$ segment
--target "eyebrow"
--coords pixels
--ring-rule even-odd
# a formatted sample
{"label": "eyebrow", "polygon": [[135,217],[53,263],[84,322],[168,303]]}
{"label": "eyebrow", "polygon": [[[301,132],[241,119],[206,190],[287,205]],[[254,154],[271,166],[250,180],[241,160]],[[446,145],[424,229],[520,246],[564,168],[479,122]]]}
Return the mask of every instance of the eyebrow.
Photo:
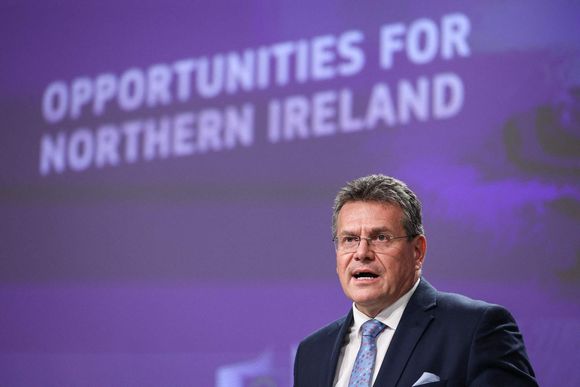
{"label": "eyebrow", "polygon": [[[392,233],[392,231],[387,227],[376,227],[371,229],[369,235],[375,235],[379,233]],[[345,235],[354,236],[358,236],[360,235],[352,231],[344,230],[339,234],[343,236]]]}

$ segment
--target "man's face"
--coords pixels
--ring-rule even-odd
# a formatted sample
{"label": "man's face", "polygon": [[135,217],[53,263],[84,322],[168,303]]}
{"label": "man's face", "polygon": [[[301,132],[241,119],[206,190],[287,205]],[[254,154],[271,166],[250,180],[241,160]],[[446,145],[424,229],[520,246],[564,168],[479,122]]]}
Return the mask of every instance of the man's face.
{"label": "man's face", "polygon": [[[409,241],[405,238],[392,240],[383,251],[377,252],[366,240],[362,239],[356,251],[345,253],[337,250],[337,272],[343,290],[347,297],[353,300],[358,309],[370,317],[376,316],[380,311],[393,303],[404,294],[409,291],[419,276],[426,250],[426,241],[424,236],[418,236]],[[393,237],[406,236],[403,226],[403,212],[399,206],[376,202],[354,201],[345,204],[341,209],[337,218],[337,237],[348,236],[372,237],[382,233]]]}

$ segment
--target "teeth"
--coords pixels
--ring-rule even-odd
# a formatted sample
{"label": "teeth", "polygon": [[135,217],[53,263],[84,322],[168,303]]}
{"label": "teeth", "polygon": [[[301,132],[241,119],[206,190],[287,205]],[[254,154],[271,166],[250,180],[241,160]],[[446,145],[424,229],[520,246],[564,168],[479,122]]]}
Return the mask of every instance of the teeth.
{"label": "teeth", "polygon": [[354,277],[358,279],[361,278],[374,278],[378,277],[376,274],[368,272],[362,272],[354,275]]}

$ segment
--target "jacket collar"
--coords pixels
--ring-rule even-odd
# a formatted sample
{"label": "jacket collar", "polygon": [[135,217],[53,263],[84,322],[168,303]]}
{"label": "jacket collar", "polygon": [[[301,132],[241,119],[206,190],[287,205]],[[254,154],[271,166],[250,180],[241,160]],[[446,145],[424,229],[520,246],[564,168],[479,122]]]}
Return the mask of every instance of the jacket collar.
{"label": "jacket collar", "polygon": [[330,367],[328,367],[329,372],[326,377],[326,381],[325,385],[331,387],[333,386],[334,378],[335,377],[338,360],[345,338],[349,331],[349,329],[352,325],[354,320],[353,315],[352,306],[349,312],[340,324],[339,331],[337,335],[331,352]]}
{"label": "jacket collar", "polygon": [[[421,281],[406,307],[386,354],[376,379],[376,384],[392,386],[396,385],[419,339],[434,317],[433,313],[437,300],[437,291],[421,276]],[[338,359],[346,336],[354,320],[352,307],[349,312],[343,319],[338,321],[338,329],[332,349],[325,385],[332,387],[336,371]]]}
{"label": "jacket collar", "polygon": [[423,333],[427,328],[435,317],[433,312],[437,302],[437,291],[422,277],[421,281],[417,289],[411,298],[404,312],[399,325],[394,335],[377,376],[377,381],[380,381],[380,385],[384,385],[395,386],[400,378],[407,363],[412,354],[414,349]]}

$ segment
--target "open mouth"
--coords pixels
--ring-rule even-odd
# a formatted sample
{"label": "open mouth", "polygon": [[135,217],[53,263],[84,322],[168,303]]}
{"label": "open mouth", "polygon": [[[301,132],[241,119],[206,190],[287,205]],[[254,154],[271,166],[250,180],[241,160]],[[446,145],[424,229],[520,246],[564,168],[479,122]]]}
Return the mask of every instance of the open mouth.
{"label": "open mouth", "polygon": [[377,278],[378,276],[378,275],[369,271],[360,271],[362,272],[357,272],[353,274],[353,277],[356,279],[370,279]]}

